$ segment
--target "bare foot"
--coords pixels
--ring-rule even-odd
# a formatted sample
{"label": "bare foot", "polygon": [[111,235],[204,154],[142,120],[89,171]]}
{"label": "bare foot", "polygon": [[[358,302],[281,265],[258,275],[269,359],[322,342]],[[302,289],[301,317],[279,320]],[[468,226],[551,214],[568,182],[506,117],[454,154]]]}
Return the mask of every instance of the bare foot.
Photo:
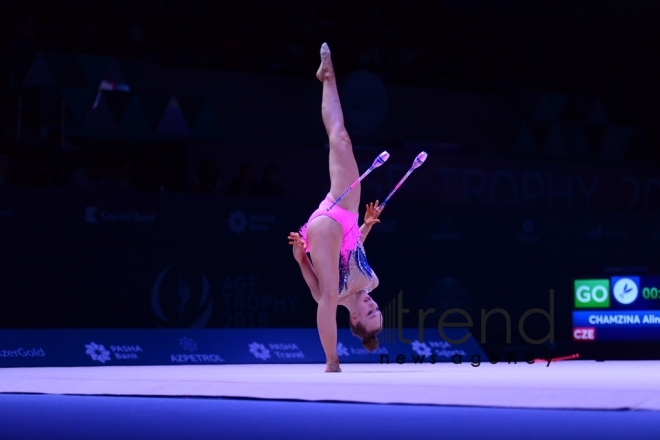
{"label": "bare foot", "polygon": [[327,43],[323,43],[320,50],[321,63],[318,70],[317,69],[316,77],[321,81],[328,78],[332,75],[333,71],[332,62],[330,54],[330,50]]}
{"label": "bare foot", "polygon": [[325,372],[343,372],[338,364],[334,364],[328,363],[326,366]]}

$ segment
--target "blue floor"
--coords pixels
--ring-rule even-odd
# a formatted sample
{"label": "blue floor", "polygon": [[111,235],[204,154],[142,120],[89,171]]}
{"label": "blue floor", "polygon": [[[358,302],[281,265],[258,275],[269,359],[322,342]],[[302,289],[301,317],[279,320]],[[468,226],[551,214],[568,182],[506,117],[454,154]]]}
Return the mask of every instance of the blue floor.
{"label": "blue floor", "polygon": [[0,394],[0,440],[37,439],[264,439],[363,439],[367,440],[388,438],[499,439],[660,439],[660,412],[636,411],[592,411],[391,405],[224,399],[4,394]]}

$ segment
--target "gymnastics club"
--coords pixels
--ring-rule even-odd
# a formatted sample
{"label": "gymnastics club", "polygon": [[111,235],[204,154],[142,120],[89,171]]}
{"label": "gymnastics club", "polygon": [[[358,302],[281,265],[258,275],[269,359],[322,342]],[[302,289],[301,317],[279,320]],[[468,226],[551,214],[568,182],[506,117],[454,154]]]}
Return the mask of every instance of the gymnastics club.
{"label": "gymnastics club", "polygon": [[382,165],[389,158],[390,154],[386,151],[385,151],[380,154],[376,158],[371,166],[339,197],[337,199],[327,210],[328,211],[333,207],[349,192],[370,173],[374,169]]}
{"label": "gymnastics club", "polygon": [[384,208],[387,202],[403,183],[412,172],[417,168],[422,165],[428,156],[426,152],[422,151],[415,158],[413,162],[412,166],[404,176],[398,183],[384,201],[385,202],[381,203],[378,209]]}

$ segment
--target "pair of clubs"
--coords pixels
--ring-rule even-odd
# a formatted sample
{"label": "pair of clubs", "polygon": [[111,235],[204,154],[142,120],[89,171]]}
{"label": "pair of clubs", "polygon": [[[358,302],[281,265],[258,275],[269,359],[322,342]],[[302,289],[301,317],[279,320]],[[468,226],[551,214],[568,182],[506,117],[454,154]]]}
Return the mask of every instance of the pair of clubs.
{"label": "pair of clubs", "polygon": [[[372,171],[383,164],[389,158],[390,154],[386,151],[384,151],[376,158],[371,166],[330,206],[327,210],[329,211],[335,205],[359,183]],[[380,205],[379,209],[384,208],[386,204],[392,196],[415,169],[422,165],[428,156],[426,152],[422,151],[415,158],[411,167],[386,198]]]}

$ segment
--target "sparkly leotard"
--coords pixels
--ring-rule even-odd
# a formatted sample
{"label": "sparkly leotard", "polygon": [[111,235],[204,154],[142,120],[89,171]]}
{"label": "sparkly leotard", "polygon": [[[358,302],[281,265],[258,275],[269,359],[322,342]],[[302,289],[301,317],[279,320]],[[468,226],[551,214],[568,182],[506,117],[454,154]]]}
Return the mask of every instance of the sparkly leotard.
{"label": "sparkly leotard", "polygon": [[369,293],[377,287],[379,283],[378,277],[368,264],[365,251],[361,242],[358,243],[354,250],[349,253],[347,264],[343,264],[343,259],[340,258],[339,269],[339,299],[340,301],[355,293],[362,292]]}
{"label": "sparkly leotard", "polygon": [[335,204],[329,211],[328,209],[334,202],[327,197],[320,204],[318,209],[312,213],[308,221],[299,231],[304,244],[306,253],[310,252],[306,234],[308,224],[315,218],[322,215],[330,217],[341,225],[343,234],[341,250],[339,258],[339,297],[340,301],[353,294],[362,291],[369,293],[378,286],[378,279],[375,273],[368,264],[365,251],[360,239],[361,234],[357,222],[358,214],[349,211]]}

